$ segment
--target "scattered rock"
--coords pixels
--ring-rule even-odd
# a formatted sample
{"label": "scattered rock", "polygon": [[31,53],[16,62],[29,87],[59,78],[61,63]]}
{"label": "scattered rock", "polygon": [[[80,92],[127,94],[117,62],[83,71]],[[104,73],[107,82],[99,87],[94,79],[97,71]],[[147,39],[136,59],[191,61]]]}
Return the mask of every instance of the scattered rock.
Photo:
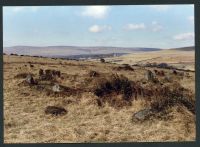
{"label": "scattered rock", "polygon": [[45,73],[41,68],[39,71],[39,76],[40,80],[52,80],[57,77],[61,77],[61,72],[59,71],[47,69],[46,68]]}
{"label": "scattered rock", "polygon": [[145,78],[149,81],[154,81],[156,77],[154,73],[149,70],[147,70],[147,72],[145,74]]}
{"label": "scattered rock", "polygon": [[149,118],[153,113],[151,109],[144,109],[142,110],[141,110],[133,114],[132,119],[132,121],[143,121]]}
{"label": "scattered rock", "polygon": [[31,84],[35,84],[35,82],[31,74],[28,74],[25,80],[27,83]]}
{"label": "scattered rock", "polygon": [[168,68],[169,67],[167,63],[161,63],[157,65],[157,67],[162,68]]}
{"label": "scattered rock", "polygon": [[57,115],[55,116],[59,115],[62,115],[67,113],[67,109],[66,111],[63,107],[51,106],[47,106],[45,110],[45,114]]}
{"label": "scattered rock", "polygon": [[159,64],[155,63],[151,63],[147,62],[147,63],[143,65],[146,67],[155,67],[160,68],[173,69],[174,67],[169,65],[166,63],[161,63]]}
{"label": "scattered rock", "polygon": [[120,66],[115,69],[119,70],[125,70],[134,71],[134,70],[129,64],[125,64],[122,66]]}
{"label": "scattered rock", "polygon": [[60,92],[64,90],[60,87],[60,85],[59,84],[55,84],[52,88],[53,92]]}
{"label": "scattered rock", "polygon": [[89,74],[90,77],[98,77],[99,75],[100,74],[95,71],[90,71]]}

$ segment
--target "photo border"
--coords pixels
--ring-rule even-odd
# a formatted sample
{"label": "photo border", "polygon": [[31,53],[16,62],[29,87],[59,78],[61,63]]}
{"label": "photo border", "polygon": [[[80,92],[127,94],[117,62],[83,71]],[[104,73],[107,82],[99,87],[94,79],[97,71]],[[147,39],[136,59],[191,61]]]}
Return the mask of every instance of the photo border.
{"label": "photo border", "polygon": [[[0,40],[1,38],[0,45],[1,49],[0,54],[0,63],[1,61],[0,67],[1,71],[0,72],[1,81],[0,86],[0,95],[1,99],[0,106],[1,109],[0,114],[1,122],[0,128],[2,132],[0,136],[1,141],[0,146],[10,147],[11,146],[15,146],[19,147],[26,146],[46,146],[44,147],[62,146],[64,147],[73,145],[74,146],[107,146],[114,145],[119,147],[123,146],[128,147],[133,145],[137,147],[155,146],[158,147],[163,146],[161,147],[169,146],[184,147],[188,146],[195,147],[199,147],[200,145],[200,108],[200,85],[199,87],[200,79],[200,24],[200,0],[94,0],[57,0],[1,0],[0,13],[1,18],[0,23],[0,29],[1,33]],[[172,142],[141,142],[119,143],[40,143],[16,144],[18,143],[12,144],[4,144],[3,115],[3,6],[51,6],[74,5],[149,5],[151,4],[178,4],[194,4],[195,27],[195,87],[196,109],[196,141]]]}

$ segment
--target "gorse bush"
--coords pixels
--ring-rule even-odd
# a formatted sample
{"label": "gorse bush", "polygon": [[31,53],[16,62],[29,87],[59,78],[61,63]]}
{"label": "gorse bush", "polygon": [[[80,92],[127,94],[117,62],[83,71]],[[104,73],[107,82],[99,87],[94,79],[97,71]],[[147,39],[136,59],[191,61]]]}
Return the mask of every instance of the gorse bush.
{"label": "gorse bush", "polygon": [[104,82],[99,85],[98,88],[96,88],[94,92],[98,97],[102,97],[108,95],[112,93],[121,94],[123,95],[123,99],[126,100],[130,100],[133,94],[132,81],[129,81],[128,78],[127,78],[123,76],[113,75],[111,79]]}
{"label": "gorse bush", "polygon": [[155,97],[151,103],[151,108],[157,112],[162,111],[170,107],[177,105],[182,105],[186,107],[187,109],[193,113],[195,113],[195,101],[191,99],[188,98],[192,96],[188,94],[189,92],[180,85],[178,84],[176,84],[170,87],[167,86],[160,88],[159,92],[156,99]]}
{"label": "gorse bush", "polygon": [[105,63],[105,59],[101,58],[100,61],[101,63]]}

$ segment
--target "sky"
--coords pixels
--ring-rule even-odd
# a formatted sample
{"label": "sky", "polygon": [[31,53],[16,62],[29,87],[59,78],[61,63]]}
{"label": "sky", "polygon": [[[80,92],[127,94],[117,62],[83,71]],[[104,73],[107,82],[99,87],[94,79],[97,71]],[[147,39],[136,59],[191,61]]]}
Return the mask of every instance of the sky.
{"label": "sky", "polygon": [[170,48],[190,46],[194,45],[194,5],[147,5],[105,6],[101,6],[29,6],[23,7],[15,6],[3,7],[3,46],[5,47],[22,45],[27,46],[103,46],[126,47],[144,47],[161,48],[165,49]]}

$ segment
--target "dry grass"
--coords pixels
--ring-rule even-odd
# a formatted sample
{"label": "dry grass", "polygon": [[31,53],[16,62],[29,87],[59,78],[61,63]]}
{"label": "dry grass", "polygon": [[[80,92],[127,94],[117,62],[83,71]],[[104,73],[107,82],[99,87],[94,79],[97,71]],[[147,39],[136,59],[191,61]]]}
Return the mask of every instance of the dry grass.
{"label": "dry grass", "polygon": [[[51,143],[104,142],[137,142],[170,141],[194,141],[196,138],[196,130],[195,115],[183,106],[181,105],[176,105],[166,110],[166,114],[163,114],[164,117],[159,118],[162,114],[155,118],[153,118],[142,123],[133,123],[131,120],[133,113],[150,106],[150,102],[145,99],[139,98],[137,100],[133,100],[131,106],[127,106],[117,109],[105,103],[104,107],[99,107],[96,100],[98,98],[94,93],[95,86],[98,86],[98,82],[112,75],[117,73],[126,77],[132,81],[139,82],[143,80],[146,70],[138,67],[133,71],[121,70],[120,71],[116,70],[119,65],[104,63],[98,63],[86,61],[74,61],[56,60],[44,58],[22,57],[4,55],[4,143]],[[45,92],[37,90],[29,86],[17,86],[24,80],[23,77],[16,78],[15,76],[24,73],[32,73],[34,78],[38,78],[38,73],[40,68],[43,69],[49,69],[60,70],[62,79],[57,79],[57,83],[80,91],[73,95],[56,96],[52,95],[48,96]],[[194,73],[190,72],[191,77],[179,77],[172,75],[170,70],[164,70],[165,73],[171,75],[174,83],[178,82],[185,88],[190,90],[193,94],[195,91]],[[69,112],[65,115],[58,116],[46,115],[44,110],[48,106],[56,106],[65,108]],[[90,77],[89,75],[90,71],[95,71],[99,73],[99,76]],[[34,67],[27,66],[29,61]],[[164,77],[158,77],[161,82]],[[190,98],[194,100],[194,96]]]}
{"label": "dry grass", "polygon": [[141,63],[148,63],[146,62],[154,63],[152,62],[161,63],[167,63],[174,66],[178,68],[185,69],[194,70],[195,66],[194,67],[194,62],[195,52],[193,51],[185,51],[169,50],[165,50],[163,51],[156,51],[145,53],[147,52],[142,52],[125,55],[118,57],[110,58],[106,59],[106,61],[121,64],[129,64],[131,65]]}

